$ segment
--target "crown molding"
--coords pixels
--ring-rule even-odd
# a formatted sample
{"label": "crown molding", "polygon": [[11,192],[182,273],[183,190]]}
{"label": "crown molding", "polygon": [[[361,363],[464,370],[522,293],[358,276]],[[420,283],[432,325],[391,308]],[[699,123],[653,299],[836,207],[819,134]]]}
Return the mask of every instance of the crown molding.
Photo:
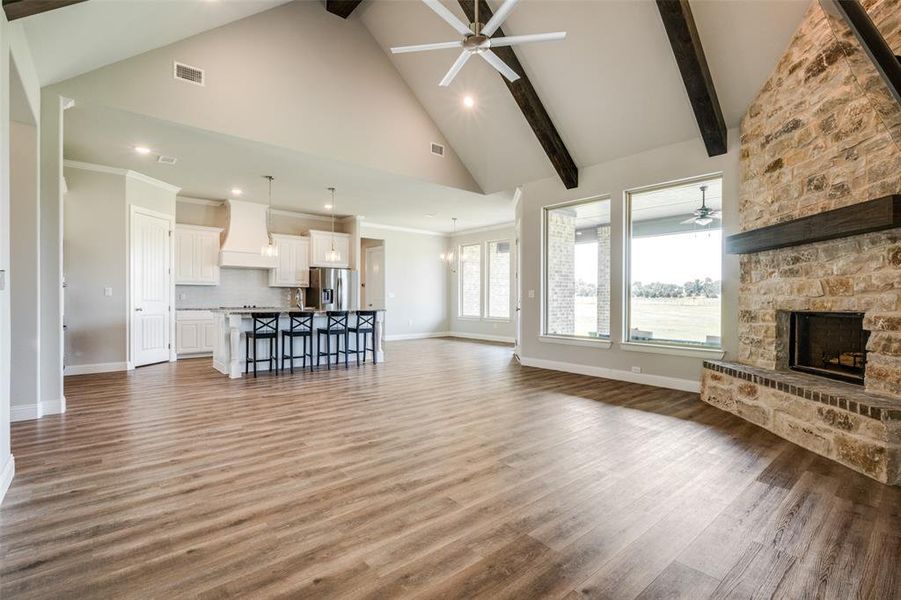
{"label": "crown molding", "polygon": [[320,221],[327,222],[331,222],[332,218],[330,216],[326,216],[299,212],[282,209],[273,209],[269,209],[271,214],[295,218]]}
{"label": "crown molding", "polygon": [[405,232],[443,237],[449,237],[448,233],[406,227],[383,224],[366,221],[362,221],[361,224],[361,229],[370,228]]}
{"label": "crown molding", "polygon": [[192,204],[197,205],[215,207],[220,207],[224,206],[225,202],[224,200],[212,200],[182,196],[176,196],[176,202],[179,203]]}
{"label": "crown molding", "polygon": [[516,225],[512,221],[497,224],[462,230],[459,230],[450,237],[457,237],[476,233],[492,231],[502,229],[512,229]]}
{"label": "crown molding", "polygon": [[106,166],[92,163],[70,160],[64,160],[64,167],[101,173],[116,175],[146,183],[177,194],[181,188],[132,170]]}

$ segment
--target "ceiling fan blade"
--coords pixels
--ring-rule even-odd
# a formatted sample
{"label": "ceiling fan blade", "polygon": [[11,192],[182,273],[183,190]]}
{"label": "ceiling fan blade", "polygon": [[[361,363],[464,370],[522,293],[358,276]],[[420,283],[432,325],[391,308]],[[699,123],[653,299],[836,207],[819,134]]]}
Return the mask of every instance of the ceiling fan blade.
{"label": "ceiling fan blade", "polygon": [[453,80],[465,64],[472,54],[469,50],[464,50],[438,85],[446,88]]}
{"label": "ceiling fan blade", "polygon": [[472,34],[472,32],[467,24],[464,23],[438,0],[421,0],[460,34],[466,36]]}
{"label": "ceiling fan blade", "polygon": [[698,217],[694,216],[693,216],[690,218],[680,222],[680,224],[690,224],[695,223],[695,222]]}
{"label": "ceiling fan blade", "polygon": [[708,214],[709,217],[720,220],[722,219],[722,212],[717,210],[712,212]]}
{"label": "ceiling fan blade", "polygon": [[498,29],[519,0],[506,0],[493,15],[490,20],[486,23],[481,32],[483,35],[490,36]]}
{"label": "ceiling fan blade", "polygon": [[490,39],[489,43],[491,47],[509,46],[517,44],[536,42],[542,42],[562,40],[566,37],[566,32],[555,32],[553,33],[533,34],[501,37]]}
{"label": "ceiling fan blade", "polygon": [[390,48],[392,53],[404,53],[426,51],[443,49],[458,48],[462,47],[462,41],[451,41],[449,42],[445,42],[395,47]]}
{"label": "ceiling fan blade", "polygon": [[480,53],[480,56],[503,75],[507,79],[512,82],[517,80],[521,77],[516,72],[505,63],[495,54],[490,50],[486,50]]}

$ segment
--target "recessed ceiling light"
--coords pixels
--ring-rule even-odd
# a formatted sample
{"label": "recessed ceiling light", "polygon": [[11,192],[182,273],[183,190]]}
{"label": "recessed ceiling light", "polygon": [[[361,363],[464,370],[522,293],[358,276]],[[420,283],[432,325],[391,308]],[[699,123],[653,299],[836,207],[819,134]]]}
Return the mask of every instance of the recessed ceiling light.
{"label": "recessed ceiling light", "polygon": [[325,204],[324,207],[327,210],[329,210],[333,208],[333,205],[331,204]]}
{"label": "recessed ceiling light", "polygon": [[463,98],[463,103],[465,107],[470,108],[474,107],[475,103],[475,101],[473,97],[468,95]]}
{"label": "recessed ceiling light", "polygon": [[237,196],[239,196],[243,194],[243,190],[242,190],[238,188],[234,188],[231,190],[231,194]]}
{"label": "recessed ceiling light", "polygon": [[432,214],[425,214],[424,216],[427,218],[432,218],[436,215]]}
{"label": "recessed ceiling light", "polygon": [[151,152],[150,148],[143,146],[137,146],[133,148],[135,152],[142,155],[146,155],[150,153]]}

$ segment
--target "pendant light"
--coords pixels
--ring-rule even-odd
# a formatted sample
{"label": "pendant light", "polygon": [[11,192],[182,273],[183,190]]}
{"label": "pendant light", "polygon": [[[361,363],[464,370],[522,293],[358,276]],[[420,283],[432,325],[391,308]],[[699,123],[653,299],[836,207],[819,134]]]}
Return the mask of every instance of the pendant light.
{"label": "pendant light", "polygon": [[260,249],[262,256],[276,258],[278,255],[278,250],[273,240],[271,233],[271,222],[272,200],[272,184],[274,177],[270,175],[264,175],[263,178],[268,180],[268,199],[267,222],[267,233],[268,243]]}
{"label": "pendant light", "polygon": [[[447,252],[441,255],[441,260],[445,262],[448,266],[451,273],[456,273],[456,265],[454,253],[453,249],[452,249]],[[452,243],[452,248],[453,248],[453,238],[456,233],[456,228],[457,218],[455,217],[451,219],[453,224]]]}
{"label": "pendant light", "polygon": [[334,235],[335,231],[335,187],[329,187],[328,189],[331,195],[331,231],[332,235],[331,238],[331,248],[325,254],[325,261],[332,263],[337,263],[341,261],[341,256],[335,247],[335,239]]}

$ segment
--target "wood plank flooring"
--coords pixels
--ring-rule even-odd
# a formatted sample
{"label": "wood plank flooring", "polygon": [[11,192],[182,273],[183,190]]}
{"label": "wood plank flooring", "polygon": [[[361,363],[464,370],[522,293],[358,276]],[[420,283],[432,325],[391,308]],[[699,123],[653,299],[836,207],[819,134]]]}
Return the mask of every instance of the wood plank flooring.
{"label": "wood plank flooring", "polygon": [[211,369],[208,358],[147,367],[134,372],[66,378],[67,414],[12,425],[17,475],[0,510],[0,598],[17,598],[751,598],[901,598],[901,490],[881,485],[697,400],[698,395],[517,366],[508,347],[446,339],[390,343],[389,363],[230,381]]}

